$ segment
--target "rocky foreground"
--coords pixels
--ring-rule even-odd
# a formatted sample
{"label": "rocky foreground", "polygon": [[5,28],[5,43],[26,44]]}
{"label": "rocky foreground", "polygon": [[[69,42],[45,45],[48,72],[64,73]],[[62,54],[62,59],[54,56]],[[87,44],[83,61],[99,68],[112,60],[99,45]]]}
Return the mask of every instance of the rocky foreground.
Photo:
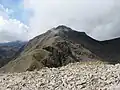
{"label": "rocky foreground", "polygon": [[28,72],[20,73],[14,73],[4,74],[0,74],[0,90],[120,90],[119,86],[120,82],[120,64],[113,65],[103,64],[92,64],[88,63],[86,64],[76,63],[74,64],[70,64],[66,66],[58,68],[45,68],[39,71]]}

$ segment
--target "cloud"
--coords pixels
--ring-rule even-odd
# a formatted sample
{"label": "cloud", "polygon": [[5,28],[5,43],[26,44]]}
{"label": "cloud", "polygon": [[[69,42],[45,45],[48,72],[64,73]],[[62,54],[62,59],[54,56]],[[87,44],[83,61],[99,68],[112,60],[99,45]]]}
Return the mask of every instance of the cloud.
{"label": "cloud", "polygon": [[28,31],[29,27],[25,25],[19,21],[18,21],[14,19],[7,19],[9,20],[2,18],[4,17],[0,16],[0,42],[5,42],[19,40],[24,40],[22,41],[28,40]]}
{"label": "cloud", "polygon": [[41,33],[42,33],[51,28],[59,25],[62,24],[69,26],[76,30],[80,31],[84,31],[88,34],[94,38],[99,40],[103,40],[112,38],[120,36],[120,24],[119,26],[120,20],[120,1],[118,0],[24,0],[24,5],[26,9],[30,9],[34,11],[34,16],[30,18],[29,27],[30,25],[30,32],[31,38]]}
{"label": "cloud", "polygon": [[29,27],[18,20],[14,19],[11,19],[9,16],[10,12],[11,14],[12,12],[13,11],[7,8],[4,8],[1,4],[0,7],[0,42],[5,42],[19,40],[24,40],[22,41],[28,40],[29,37],[28,32]]}
{"label": "cloud", "polygon": [[3,5],[0,4],[0,16],[3,16],[3,18],[8,18],[7,10],[8,12],[9,10],[4,8]]}

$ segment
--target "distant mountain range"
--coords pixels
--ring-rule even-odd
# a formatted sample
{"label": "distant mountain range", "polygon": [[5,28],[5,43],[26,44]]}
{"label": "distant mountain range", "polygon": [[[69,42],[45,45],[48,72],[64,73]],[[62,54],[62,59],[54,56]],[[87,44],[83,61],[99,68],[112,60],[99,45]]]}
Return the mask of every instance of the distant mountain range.
{"label": "distant mountain range", "polygon": [[22,41],[16,40],[18,41],[8,42],[4,43],[0,43],[0,46],[4,46],[13,47],[18,47],[18,48],[22,46],[28,42],[26,41]]}
{"label": "distant mountain range", "polygon": [[26,43],[27,42],[18,41],[13,41],[15,42],[0,43],[0,67],[4,66],[6,64],[10,61],[16,56],[18,52],[20,52],[21,47],[25,45]]}
{"label": "distant mountain range", "polygon": [[[12,54],[16,56],[13,57],[9,63],[2,67],[0,70],[6,72],[16,72],[31,71],[36,69],[38,70],[44,67],[58,67],[66,65],[70,63],[78,62],[83,61],[101,61],[114,64],[120,62],[120,38],[112,39],[113,40],[99,41],[95,40],[87,35],[85,32],[79,32],[71,29],[71,28],[62,25],[57,27],[49,30],[45,33],[38,36],[26,43],[26,42],[19,43],[19,41],[15,44],[12,46],[12,44],[8,44],[13,47],[14,45],[18,46],[16,47],[21,46],[15,51],[19,54]],[[22,47],[22,49],[19,48]]]}

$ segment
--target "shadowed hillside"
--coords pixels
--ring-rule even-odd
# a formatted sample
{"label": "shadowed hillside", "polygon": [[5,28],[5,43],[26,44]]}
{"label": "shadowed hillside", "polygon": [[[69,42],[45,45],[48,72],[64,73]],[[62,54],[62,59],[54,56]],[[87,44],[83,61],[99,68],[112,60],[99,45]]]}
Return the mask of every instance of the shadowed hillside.
{"label": "shadowed hillside", "polygon": [[20,53],[22,48],[25,44],[27,42],[16,41],[15,42],[1,43],[0,44],[0,67],[4,66],[6,64],[18,55],[18,53]]}

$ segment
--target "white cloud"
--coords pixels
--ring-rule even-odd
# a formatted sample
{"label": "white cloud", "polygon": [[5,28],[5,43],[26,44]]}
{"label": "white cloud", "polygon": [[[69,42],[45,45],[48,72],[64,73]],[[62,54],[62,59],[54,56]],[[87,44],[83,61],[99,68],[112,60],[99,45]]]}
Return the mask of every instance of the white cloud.
{"label": "white cloud", "polygon": [[0,42],[5,42],[19,40],[24,40],[22,41],[27,40],[28,40],[28,31],[29,27],[28,27],[19,21],[18,21],[14,19],[4,19],[1,15],[0,17]]}
{"label": "white cloud", "polygon": [[6,10],[3,6],[3,5],[0,4],[0,16],[2,16],[4,18],[9,18],[8,14],[7,14]]}
{"label": "white cloud", "polygon": [[29,24],[31,29],[30,33],[31,37],[35,36],[46,31],[47,30],[51,28],[59,25],[62,24],[69,26],[77,30],[86,32],[93,37],[100,40],[107,39],[120,36],[120,25],[119,27],[120,19],[120,1],[118,0],[24,0],[25,9],[26,8],[31,9],[34,11],[34,15],[30,20]]}
{"label": "white cloud", "polygon": [[19,21],[15,19],[10,19],[9,14],[13,12],[11,9],[5,8],[1,5],[0,6],[0,42],[5,42],[19,40],[24,40],[22,41],[27,40],[28,40],[29,37],[28,32],[29,27],[25,25]]}

